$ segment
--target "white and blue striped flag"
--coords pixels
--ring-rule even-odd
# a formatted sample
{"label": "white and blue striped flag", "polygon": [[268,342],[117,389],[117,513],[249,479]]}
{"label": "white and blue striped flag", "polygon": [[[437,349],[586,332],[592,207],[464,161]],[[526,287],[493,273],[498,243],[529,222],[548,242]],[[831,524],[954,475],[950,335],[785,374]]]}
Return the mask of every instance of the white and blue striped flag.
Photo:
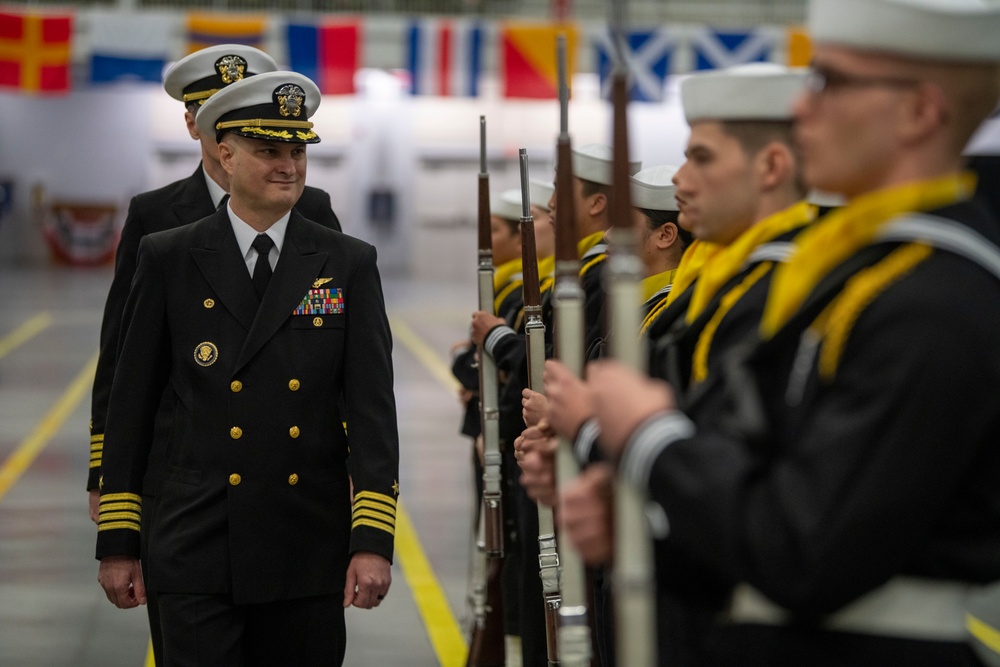
{"label": "white and blue striped flag", "polygon": [[483,53],[484,31],[481,23],[475,20],[430,18],[414,20],[408,28],[408,68],[411,80],[411,93],[415,95],[478,96]]}

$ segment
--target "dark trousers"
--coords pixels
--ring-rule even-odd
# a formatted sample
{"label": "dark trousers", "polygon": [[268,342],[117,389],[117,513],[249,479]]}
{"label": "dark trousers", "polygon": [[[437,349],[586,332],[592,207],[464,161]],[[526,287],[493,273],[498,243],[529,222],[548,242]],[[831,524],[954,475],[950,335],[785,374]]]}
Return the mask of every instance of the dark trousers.
{"label": "dark trousers", "polygon": [[160,593],[159,606],[163,645],[163,662],[156,667],[192,667],[212,665],[231,667],[246,667],[284,665],[342,665],[346,647],[346,633],[342,595],[317,596],[259,604],[236,605],[228,595],[197,595]]}

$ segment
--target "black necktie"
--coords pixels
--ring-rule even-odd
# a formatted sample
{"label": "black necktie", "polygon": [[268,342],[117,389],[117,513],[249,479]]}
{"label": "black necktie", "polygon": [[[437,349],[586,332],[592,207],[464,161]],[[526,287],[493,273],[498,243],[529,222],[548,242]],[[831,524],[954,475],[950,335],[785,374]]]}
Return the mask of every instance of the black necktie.
{"label": "black necktie", "polygon": [[252,276],[252,282],[259,299],[262,300],[269,281],[272,275],[272,270],[269,261],[269,253],[274,244],[270,237],[266,234],[258,234],[251,246],[257,251],[258,255],[254,268]]}
{"label": "black necktie", "polygon": [[221,210],[225,208],[228,203],[230,196],[227,192],[220,201],[219,205],[217,206],[217,210]]}

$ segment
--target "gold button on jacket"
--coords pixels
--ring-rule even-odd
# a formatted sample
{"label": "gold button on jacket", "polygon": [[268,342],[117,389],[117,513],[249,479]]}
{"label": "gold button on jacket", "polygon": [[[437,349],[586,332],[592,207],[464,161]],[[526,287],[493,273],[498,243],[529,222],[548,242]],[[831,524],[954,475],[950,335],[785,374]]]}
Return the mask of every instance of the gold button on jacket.
{"label": "gold button on jacket", "polygon": [[241,475],[233,473],[229,477],[229,483],[234,486],[239,485],[241,481]]}
{"label": "gold button on jacket", "polygon": [[243,387],[242,382],[235,379],[231,384],[231,388],[232,392],[237,393],[241,391]]}
{"label": "gold button on jacket", "polygon": [[300,429],[296,426],[294,426],[289,429],[289,433],[292,438],[298,438],[300,434]]}
{"label": "gold button on jacket", "polygon": [[291,391],[298,391],[300,387],[300,381],[297,379],[291,379],[288,384],[288,386]]}
{"label": "gold button on jacket", "polygon": [[237,426],[232,427],[230,432],[231,438],[235,440],[241,438],[243,432],[241,428]]}
{"label": "gold button on jacket", "polygon": [[288,481],[289,485],[295,485],[297,484],[299,480],[299,476],[294,473],[289,476]]}

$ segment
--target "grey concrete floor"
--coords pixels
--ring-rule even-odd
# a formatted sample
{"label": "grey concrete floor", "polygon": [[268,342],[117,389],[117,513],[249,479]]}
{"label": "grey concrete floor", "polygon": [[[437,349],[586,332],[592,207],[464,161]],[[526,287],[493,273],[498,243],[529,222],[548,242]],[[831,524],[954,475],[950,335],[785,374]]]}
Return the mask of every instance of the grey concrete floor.
{"label": "grey concrete floor", "polygon": [[[143,666],[149,635],[142,610],[121,611],[109,605],[96,581],[97,564],[93,557],[95,530],[87,515],[85,484],[88,457],[89,377],[78,400],[66,394],[96,352],[102,309],[112,269],[77,269],[43,264],[38,266],[0,267],[0,342],[30,320],[42,329],[6,353],[0,348],[0,471],[17,463],[11,456],[31,443],[45,443],[36,459],[14,481],[0,472],[0,664],[5,667],[93,666]],[[475,302],[475,284],[387,277],[384,282],[389,314],[407,334],[405,343],[397,334],[394,351],[395,385],[401,441],[401,500],[455,620],[464,622],[471,493],[468,444],[456,433],[460,411],[455,395],[441,378],[451,343],[462,337]],[[398,550],[391,594],[376,611],[349,610],[347,666],[382,665],[430,666],[440,664],[401,566]],[[422,346],[433,354],[420,360],[412,351]],[[63,416],[52,411],[61,404],[68,411]],[[51,319],[33,319],[46,312]]]}

